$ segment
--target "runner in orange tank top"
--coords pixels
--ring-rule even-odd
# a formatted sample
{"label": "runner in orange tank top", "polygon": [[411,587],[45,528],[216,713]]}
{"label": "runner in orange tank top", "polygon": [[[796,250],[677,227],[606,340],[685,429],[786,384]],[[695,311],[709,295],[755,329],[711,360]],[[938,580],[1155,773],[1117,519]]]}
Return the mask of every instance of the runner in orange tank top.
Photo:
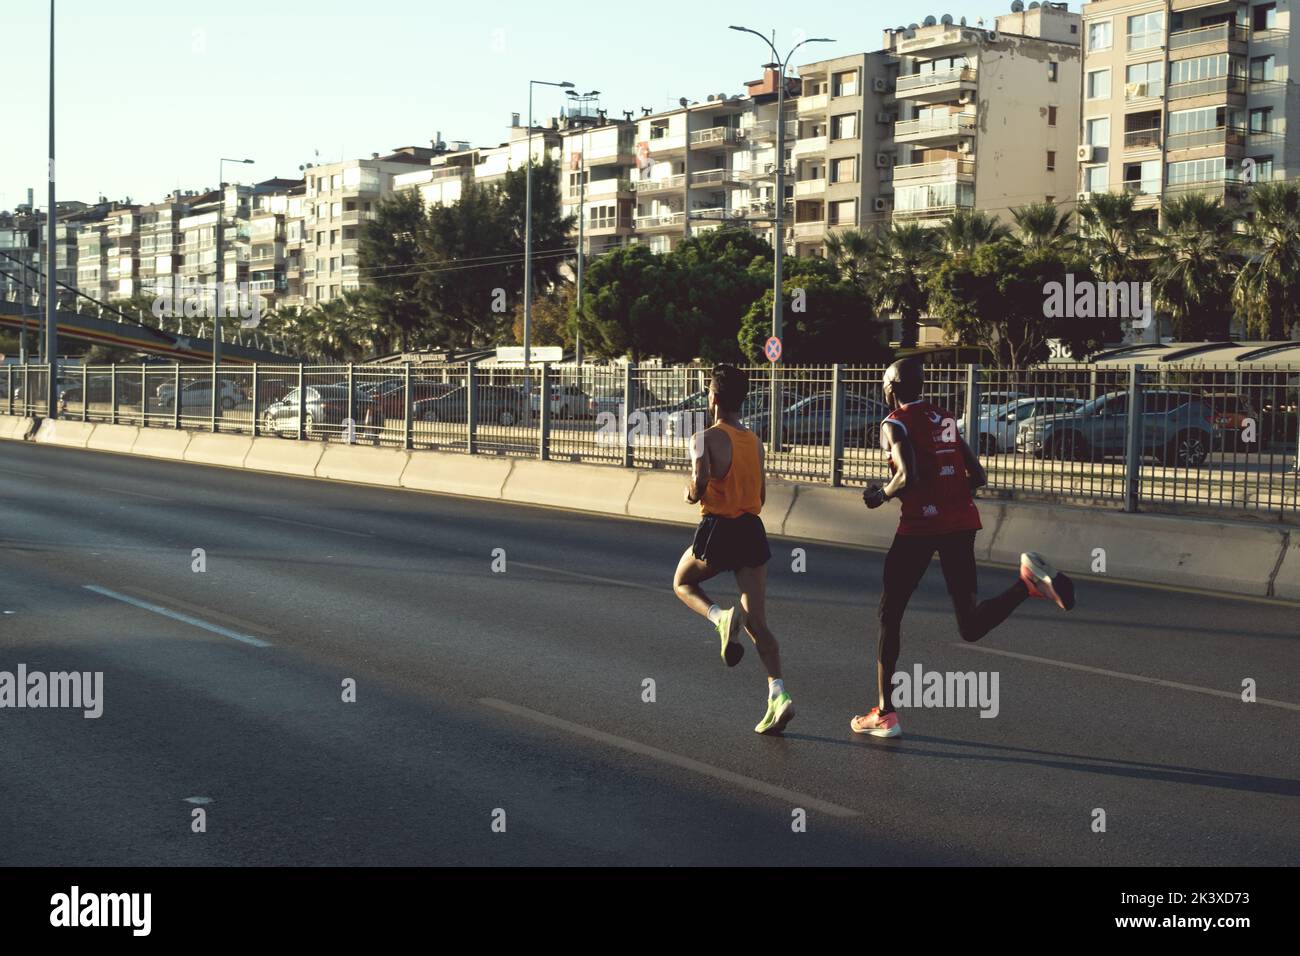
{"label": "runner in orange tank top", "polygon": [[[765,605],[766,567],[771,555],[760,513],[765,499],[762,444],[757,436],[740,422],[739,411],[748,391],[748,376],[735,366],[719,365],[714,368],[708,400],[715,424],[692,437],[692,475],[685,492],[686,502],[700,505],[702,516],[692,546],[683,553],[675,573],[674,591],[684,604],[713,623],[721,641],[721,657],[729,668],[743,657],[743,644],[738,640],[741,630],[748,632],[768,673],[767,713],[754,730],[761,734],[779,734],[794,716],[793,705],[783,683],[778,642],[767,626]],[[722,609],[700,588],[701,583],[725,571],[734,572],[741,597],[741,608]]]}

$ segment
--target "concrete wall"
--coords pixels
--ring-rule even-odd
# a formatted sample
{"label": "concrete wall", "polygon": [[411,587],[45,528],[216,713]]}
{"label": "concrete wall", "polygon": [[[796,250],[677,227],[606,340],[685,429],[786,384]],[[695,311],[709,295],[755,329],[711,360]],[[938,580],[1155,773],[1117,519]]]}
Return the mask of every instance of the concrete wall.
{"label": "concrete wall", "polygon": [[[699,509],[684,502],[685,476],[680,473],[578,464],[308,442],[152,428],[46,420],[35,433],[34,442],[286,474],[521,503],[688,525],[698,522]],[[1300,602],[1300,531],[1277,524],[1122,512],[1074,506],[983,500],[979,503],[984,530],[977,539],[977,559],[998,563],[1017,564],[1021,551],[1038,550],[1077,576],[1102,575],[1114,579]],[[771,480],[763,515],[769,533],[798,541],[886,549],[892,541],[897,520],[897,508],[865,509],[860,490]],[[31,429],[32,420],[0,415],[0,439],[19,440]]]}

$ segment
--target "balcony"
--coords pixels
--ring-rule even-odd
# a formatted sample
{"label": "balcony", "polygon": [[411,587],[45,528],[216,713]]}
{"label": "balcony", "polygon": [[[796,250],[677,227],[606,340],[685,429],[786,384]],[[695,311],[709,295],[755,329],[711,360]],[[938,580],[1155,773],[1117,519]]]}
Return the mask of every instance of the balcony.
{"label": "balcony", "polygon": [[725,188],[730,187],[738,187],[742,185],[738,178],[739,174],[724,168],[695,171],[690,174],[690,184],[692,188],[707,187]]}
{"label": "balcony", "polygon": [[472,174],[474,167],[469,164],[460,164],[433,168],[430,177],[430,181],[437,181],[449,179],[462,178]]}
{"label": "balcony", "polygon": [[[762,143],[775,143],[777,132],[777,124],[772,120],[764,120],[755,123],[742,131],[744,139],[751,144]],[[788,143],[793,143],[798,137],[799,121],[794,119],[786,119],[783,135],[784,140]]]}
{"label": "balcony", "polygon": [[803,155],[824,153],[827,147],[828,139],[825,135],[799,138],[792,147],[792,155],[797,157]]}
{"label": "balcony", "polygon": [[1169,51],[1171,55],[1196,48],[1195,53],[1199,55],[1212,55],[1216,53],[1245,53],[1250,33],[1244,25],[1232,23],[1218,24],[1173,32],[1169,36]]}
{"label": "balcony", "polygon": [[[634,192],[634,183],[629,179],[622,177],[593,180],[586,184],[585,193],[588,200],[595,198],[605,198]],[[569,196],[571,200],[576,201],[580,198],[580,189],[569,189]]]}
{"label": "balcony", "polygon": [[904,182],[912,182],[924,180],[973,182],[975,172],[975,164],[973,160],[965,160],[950,159],[935,162],[894,166],[892,179],[896,184]]}
{"label": "balcony", "polygon": [[974,91],[977,87],[977,70],[966,67],[943,71],[919,73],[899,77],[897,83],[897,95],[899,99],[916,100],[933,102],[951,99],[954,94],[963,91]]}
{"label": "balcony", "polygon": [[684,151],[686,146],[686,138],[684,134],[677,134],[673,135],[664,135],[657,137],[652,137],[647,140],[647,146],[651,155],[660,157]]}
{"label": "balcony", "polygon": [[797,198],[805,198],[817,196],[823,194],[826,189],[826,178],[818,178],[799,181],[794,184],[794,196]]}
{"label": "balcony", "polygon": [[829,100],[829,94],[824,93],[807,96],[801,96],[798,100],[797,111],[799,114],[824,112],[828,108]]}
{"label": "balcony", "polygon": [[793,234],[796,239],[810,239],[819,238],[825,233],[825,223],[821,220],[797,222],[793,225]]}
{"label": "balcony", "polygon": [[1161,140],[1161,130],[1158,126],[1144,129],[1124,131],[1124,150],[1133,151],[1153,149],[1159,149]]}
{"label": "balcony", "polygon": [[701,148],[738,147],[741,143],[741,138],[738,134],[738,130],[731,127],[714,127],[709,129],[699,130],[691,133],[689,139],[691,148]]}
{"label": "balcony", "polygon": [[1214,97],[1220,101],[1226,101],[1244,107],[1247,84],[1245,75],[1230,75],[1174,84],[1168,86],[1168,99],[1172,101],[1197,97]]}
{"label": "balcony", "polygon": [[637,195],[641,195],[678,190],[683,188],[686,178],[684,174],[679,174],[657,179],[638,180],[632,184]]}
{"label": "balcony", "polygon": [[1211,147],[1239,148],[1244,150],[1246,139],[1246,129],[1236,127],[1219,127],[1211,129],[1178,133],[1172,133],[1167,136],[1167,149],[1171,152],[1178,150]]}
{"label": "balcony", "polygon": [[588,166],[607,165],[633,165],[636,161],[636,151],[630,147],[620,148],[614,151],[605,151],[599,153],[592,151],[585,157],[585,161]]}
{"label": "balcony", "polygon": [[1198,194],[1210,199],[1216,199],[1225,204],[1231,201],[1244,198],[1246,188],[1237,180],[1222,179],[1218,180],[1169,184],[1164,191],[1167,198],[1173,199],[1192,194]]}
{"label": "balcony", "polygon": [[624,234],[630,234],[633,228],[633,219],[629,216],[601,216],[588,219],[584,228],[585,234],[589,236]]}
{"label": "balcony", "polygon": [[635,217],[635,227],[638,231],[655,232],[680,229],[685,221],[685,212],[673,212]]}
{"label": "balcony", "polygon": [[931,219],[940,220],[950,218],[961,210],[970,211],[974,206],[962,204],[948,204],[944,205],[919,207],[905,209],[894,208],[893,215],[894,220],[926,220]]}
{"label": "balcony", "polygon": [[902,121],[895,124],[894,137],[896,143],[906,143],[952,141],[976,134],[976,118],[973,114],[957,113],[948,116],[932,117]]}
{"label": "balcony", "polygon": [[269,280],[256,280],[249,282],[248,287],[251,292],[274,292],[276,284],[275,279]]}

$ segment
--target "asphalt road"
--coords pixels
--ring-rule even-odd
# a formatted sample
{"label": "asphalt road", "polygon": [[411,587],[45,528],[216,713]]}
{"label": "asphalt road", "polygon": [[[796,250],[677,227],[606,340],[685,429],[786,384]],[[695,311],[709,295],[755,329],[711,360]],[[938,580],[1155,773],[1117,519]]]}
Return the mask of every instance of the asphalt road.
{"label": "asphalt road", "polygon": [[[854,737],[847,721],[870,705],[881,554],[774,538],[770,610],[799,714],[782,739],[752,733],[764,705],[764,679],[753,648],[734,671],[720,664],[714,633],[671,595],[671,572],[691,533],[680,527],[3,442],[0,461],[0,671],[103,671],[103,716],[89,720],[76,710],[0,709],[0,863],[11,864],[890,864],[1294,864],[1300,857],[1300,643],[1297,607],[1117,584],[1087,574],[1087,555],[1053,555],[1081,579],[1075,613],[1032,601],[975,648],[960,642],[936,566],[908,609],[900,669],[999,672],[999,715],[983,720],[974,708],[906,709],[899,740]],[[983,593],[1002,587],[1011,571],[981,568]],[[1242,679],[1257,680],[1259,703],[1239,701]],[[806,548],[807,571],[791,571],[793,547]],[[206,811],[206,833],[191,832],[195,807]],[[505,572],[493,572],[493,549],[505,549]],[[355,680],[356,702],[341,700],[346,679]],[[206,571],[194,571],[193,549],[204,548]],[[727,604],[736,592],[729,580],[716,589]],[[1105,810],[1105,833],[1093,832],[1097,809]]]}

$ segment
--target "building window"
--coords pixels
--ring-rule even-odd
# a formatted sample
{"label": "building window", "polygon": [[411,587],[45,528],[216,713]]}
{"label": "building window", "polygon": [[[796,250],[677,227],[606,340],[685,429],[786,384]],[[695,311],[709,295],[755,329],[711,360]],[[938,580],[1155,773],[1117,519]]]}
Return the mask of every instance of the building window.
{"label": "building window", "polygon": [[1158,60],[1127,66],[1125,93],[1126,100],[1132,100],[1163,95],[1164,88],[1162,63]]}
{"label": "building window", "polygon": [[1249,75],[1252,82],[1266,82],[1275,80],[1275,71],[1276,57],[1273,55],[1251,58],[1249,68]]}
{"label": "building window", "polygon": [[1112,24],[1110,20],[1089,23],[1088,27],[1088,48],[1090,52],[1110,49],[1113,43]]}
{"label": "building window", "polygon": [[832,160],[831,167],[831,183],[855,182],[857,178],[856,166],[857,162],[857,157],[845,157]]}
{"label": "building window", "polygon": [[828,204],[828,225],[856,225],[856,200],[850,198],[849,200],[833,201]]}
{"label": "building window", "polygon": [[1099,118],[1086,120],[1085,129],[1085,143],[1098,148],[1105,148],[1109,146],[1110,138],[1110,117]]}
{"label": "building window", "polygon": [[1127,17],[1128,51],[1136,51],[1156,48],[1162,45],[1164,38],[1164,13],[1160,11]]}
{"label": "building window", "polygon": [[1049,61],[1048,66],[1048,77],[1050,82],[1057,82],[1059,74],[1059,64],[1055,61]]}
{"label": "building window", "polygon": [[1272,156],[1255,157],[1255,182],[1269,182],[1273,177],[1274,160]]}
{"label": "building window", "polygon": [[1255,6],[1252,10],[1252,25],[1255,32],[1269,31],[1276,28],[1276,3],[1269,3]]}
{"label": "building window", "polygon": [[1225,159],[1220,157],[1173,163],[1168,164],[1168,182],[1171,186],[1188,183],[1199,183],[1221,181],[1225,179],[1226,173]]}
{"label": "building window", "polygon": [[833,78],[833,88],[835,96],[854,96],[858,94],[857,73],[856,69],[835,74]]}
{"label": "building window", "polygon": [[1086,98],[1091,99],[1108,99],[1111,94],[1111,73],[1110,68],[1088,71],[1086,81]]}
{"label": "building window", "polygon": [[1249,131],[1252,133],[1267,133],[1272,132],[1273,125],[1271,119],[1272,107],[1263,107],[1249,110]]}
{"label": "building window", "polygon": [[1108,166],[1094,166],[1084,168],[1084,191],[1092,193],[1101,193],[1107,191],[1108,181]]}
{"label": "building window", "polygon": [[1047,151],[1047,155],[1046,170],[1049,172],[1054,172],[1056,168],[1056,151]]}
{"label": "building window", "polygon": [[1058,106],[1048,106],[1048,123],[1049,127],[1053,127],[1057,126],[1058,116]]}
{"label": "building window", "polygon": [[855,112],[838,116],[832,118],[831,127],[831,137],[835,140],[856,138],[857,116]]}

